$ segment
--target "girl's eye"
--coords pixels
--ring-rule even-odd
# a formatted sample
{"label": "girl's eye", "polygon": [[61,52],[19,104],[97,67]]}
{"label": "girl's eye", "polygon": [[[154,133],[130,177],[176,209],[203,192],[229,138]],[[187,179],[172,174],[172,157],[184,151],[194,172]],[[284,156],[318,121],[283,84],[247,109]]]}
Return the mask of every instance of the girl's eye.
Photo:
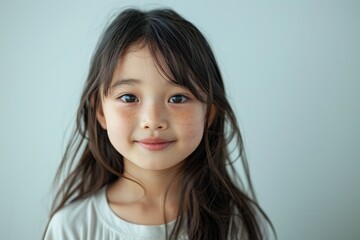
{"label": "girl's eye", "polygon": [[131,94],[125,94],[121,96],[120,95],[119,99],[124,102],[127,103],[129,103],[138,102],[138,98],[135,96]]}
{"label": "girl's eye", "polygon": [[185,95],[177,94],[179,95],[175,95],[171,97],[170,96],[169,102],[172,103],[183,103],[188,100],[188,97],[184,96]]}

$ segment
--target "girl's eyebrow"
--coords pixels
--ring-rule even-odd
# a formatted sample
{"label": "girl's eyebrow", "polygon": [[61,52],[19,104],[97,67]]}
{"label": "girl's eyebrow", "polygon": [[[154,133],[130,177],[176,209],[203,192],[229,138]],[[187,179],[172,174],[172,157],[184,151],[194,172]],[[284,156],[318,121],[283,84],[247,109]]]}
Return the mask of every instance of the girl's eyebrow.
{"label": "girl's eyebrow", "polygon": [[130,79],[122,79],[114,80],[116,81],[112,84],[111,88],[119,87],[123,85],[137,85],[141,83],[142,81],[138,79],[128,78]]}

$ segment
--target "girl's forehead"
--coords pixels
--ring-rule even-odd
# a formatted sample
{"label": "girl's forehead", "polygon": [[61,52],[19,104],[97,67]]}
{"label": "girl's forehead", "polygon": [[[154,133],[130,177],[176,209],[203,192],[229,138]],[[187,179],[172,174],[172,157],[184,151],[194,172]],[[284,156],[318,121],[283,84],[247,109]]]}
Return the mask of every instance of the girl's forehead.
{"label": "girl's forehead", "polygon": [[147,62],[154,62],[155,65],[155,63],[153,57],[148,46],[139,47],[137,46],[133,46],[126,48],[120,56],[117,63],[116,70],[120,69],[127,65],[132,64],[134,64],[146,61]]}
{"label": "girl's forehead", "polygon": [[131,56],[135,56],[143,58],[152,58],[152,56],[149,48],[148,45],[142,45],[136,44],[138,45],[132,45],[126,48],[123,52],[120,57],[120,59],[131,57]]}
{"label": "girl's forehead", "polygon": [[113,79],[117,75],[124,72],[135,72],[140,71],[144,63],[152,64],[163,77],[168,80],[172,79],[172,75],[169,68],[165,62],[165,60],[161,53],[155,49],[150,49],[149,45],[143,44],[137,44],[135,45],[131,45],[125,49],[122,53],[119,58],[115,69]]}
{"label": "girl's forehead", "polygon": [[[111,78],[104,86],[103,84],[104,95],[107,95],[111,90],[111,86],[117,81],[122,78],[136,78],[144,68],[144,63],[149,63],[153,65],[157,73],[161,75],[161,77],[170,83],[177,86],[183,87],[190,90],[198,99],[205,101],[207,94],[192,74],[190,70],[184,72],[184,69],[189,69],[189,66],[179,66],[185,64],[184,62],[178,59],[170,53],[165,53],[165,57],[157,45],[143,41],[140,42],[134,43],[126,47],[119,56]],[[170,57],[170,60],[165,59],[166,56]],[[138,77],[142,79],[142,76]]]}

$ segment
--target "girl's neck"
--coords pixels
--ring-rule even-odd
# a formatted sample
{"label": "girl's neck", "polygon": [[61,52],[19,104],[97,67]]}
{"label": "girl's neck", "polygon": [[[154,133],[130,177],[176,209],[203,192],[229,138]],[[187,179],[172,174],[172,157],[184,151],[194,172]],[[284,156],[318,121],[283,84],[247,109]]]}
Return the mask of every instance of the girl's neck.
{"label": "girl's neck", "polygon": [[180,183],[180,175],[182,168],[181,166],[176,166],[171,169],[153,171],[153,170],[140,169],[125,161],[124,167],[125,167],[124,176],[109,186],[107,194],[110,206],[116,214],[128,221],[139,224],[154,225],[162,224],[176,218],[179,203]]}

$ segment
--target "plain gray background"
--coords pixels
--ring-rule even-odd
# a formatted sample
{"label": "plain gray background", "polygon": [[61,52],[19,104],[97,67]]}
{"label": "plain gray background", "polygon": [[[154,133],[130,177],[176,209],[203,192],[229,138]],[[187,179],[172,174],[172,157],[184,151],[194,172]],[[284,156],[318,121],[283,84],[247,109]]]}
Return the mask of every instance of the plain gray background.
{"label": "plain gray background", "polygon": [[237,114],[244,137],[254,184],[261,204],[273,221],[280,239],[302,240],[307,239],[360,239],[360,69],[360,1],[211,1],[207,0],[187,1],[92,1],[1,0],[0,5],[0,71],[1,75],[0,164],[0,239],[39,239],[45,226],[50,203],[51,183],[65,146],[73,121],[82,86],[88,71],[89,61],[100,33],[111,17],[126,6],[147,8],[169,5],[200,28],[211,43],[223,73],[230,100]]}

